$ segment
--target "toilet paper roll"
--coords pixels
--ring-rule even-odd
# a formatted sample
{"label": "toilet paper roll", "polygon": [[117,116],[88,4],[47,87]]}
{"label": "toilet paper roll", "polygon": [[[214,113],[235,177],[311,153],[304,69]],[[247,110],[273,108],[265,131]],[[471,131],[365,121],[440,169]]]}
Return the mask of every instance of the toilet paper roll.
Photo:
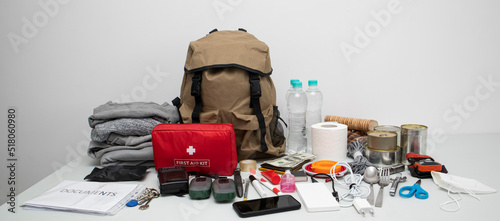
{"label": "toilet paper roll", "polygon": [[341,161],[347,159],[347,125],[331,122],[325,122],[321,123],[318,123],[311,126],[312,148],[312,153],[316,156],[318,160],[328,160]]}

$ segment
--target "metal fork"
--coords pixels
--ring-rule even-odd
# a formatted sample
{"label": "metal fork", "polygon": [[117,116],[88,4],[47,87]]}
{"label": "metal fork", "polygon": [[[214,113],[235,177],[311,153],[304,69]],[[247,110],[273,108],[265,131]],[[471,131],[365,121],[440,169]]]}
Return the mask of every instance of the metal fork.
{"label": "metal fork", "polygon": [[380,177],[379,181],[380,189],[378,193],[377,198],[375,203],[375,207],[382,207],[383,201],[383,191],[384,187],[390,184],[390,169],[388,168],[382,168],[380,171]]}

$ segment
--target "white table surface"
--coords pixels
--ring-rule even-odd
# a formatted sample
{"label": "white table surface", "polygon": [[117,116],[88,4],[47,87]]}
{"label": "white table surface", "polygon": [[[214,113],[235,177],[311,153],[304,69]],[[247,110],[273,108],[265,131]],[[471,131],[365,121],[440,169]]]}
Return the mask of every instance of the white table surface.
{"label": "white table surface", "polygon": [[[430,193],[429,199],[403,198],[398,195],[392,197],[388,195],[389,188],[385,187],[384,203],[382,208],[375,208],[375,216],[368,215],[364,217],[357,213],[353,207],[343,208],[339,211],[310,213],[306,211],[304,206],[299,210],[249,218],[244,218],[250,220],[344,220],[444,220],[497,220],[500,200],[499,193],[480,195],[480,200],[464,194],[460,202],[461,208],[458,212],[446,212],[440,209],[440,204],[450,200],[446,190],[442,189],[433,183],[432,179],[424,179],[421,186]],[[113,216],[99,216],[66,212],[26,210],[17,206],[15,214],[10,213],[6,204],[0,206],[0,220],[63,220],[67,221],[88,220],[209,220],[235,220],[240,219],[232,208],[231,203],[216,203],[212,197],[206,200],[191,200],[187,195],[183,197],[171,196],[163,196],[153,200],[148,210],[140,211],[137,207],[131,208],[126,207]],[[437,145],[431,156],[437,161],[444,164],[447,168],[450,174],[475,179],[498,190],[500,186],[500,178],[498,162],[500,155],[500,134],[483,134],[481,135],[458,135],[448,136],[444,142]],[[96,166],[94,161],[83,157],[79,163],[70,163],[37,183],[17,196],[18,205],[44,192],[64,180],[81,180]],[[151,168],[143,181],[137,181],[149,187],[159,188],[155,170]],[[404,183],[400,183],[399,187],[414,184],[417,179],[410,176],[407,169],[403,174],[410,178]],[[250,186],[249,199],[259,198],[257,192]],[[336,187],[340,194],[345,193],[346,189]],[[294,197],[300,201],[298,194],[292,193]],[[376,194],[378,191],[378,185],[374,185]],[[331,183],[326,186],[331,190]],[[236,201],[242,200],[236,197]]]}

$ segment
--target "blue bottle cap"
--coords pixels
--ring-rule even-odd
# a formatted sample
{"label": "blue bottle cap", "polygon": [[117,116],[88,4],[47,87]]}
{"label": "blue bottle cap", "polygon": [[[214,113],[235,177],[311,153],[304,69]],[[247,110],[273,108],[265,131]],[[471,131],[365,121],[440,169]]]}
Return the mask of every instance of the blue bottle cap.
{"label": "blue bottle cap", "polygon": [[302,82],[298,81],[300,82],[293,82],[292,85],[294,88],[301,88],[302,86]]}
{"label": "blue bottle cap", "polygon": [[309,80],[308,83],[309,86],[317,86],[318,83],[317,80]]}
{"label": "blue bottle cap", "polygon": [[294,82],[300,82],[300,80],[296,79],[292,79],[291,78],[290,83],[292,86]]}

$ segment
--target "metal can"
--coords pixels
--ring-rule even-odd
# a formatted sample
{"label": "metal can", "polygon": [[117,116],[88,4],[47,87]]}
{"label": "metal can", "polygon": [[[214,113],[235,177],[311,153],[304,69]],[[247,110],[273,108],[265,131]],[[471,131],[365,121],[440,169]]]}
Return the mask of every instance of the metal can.
{"label": "metal can", "polygon": [[397,132],[387,131],[374,130],[372,131],[367,132],[368,138],[368,146],[373,149],[378,150],[395,150],[398,148],[397,141]]}
{"label": "metal can", "polygon": [[406,159],[406,154],[412,152],[418,154],[426,154],[427,140],[427,133],[428,127],[424,125],[412,124],[401,125],[401,137],[402,153],[403,163],[407,164],[408,163]]}
{"label": "metal can", "polygon": [[366,145],[365,148],[364,156],[366,157],[368,161],[379,166],[383,167],[388,166],[392,166],[401,164],[402,157],[401,156],[401,148],[397,146],[397,149],[393,150],[376,150],[371,148]]}
{"label": "metal can", "polygon": [[374,127],[374,130],[381,131],[391,131],[397,133],[397,145],[400,146],[401,146],[401,128],[397,126],[387,125],[381,125]]}

